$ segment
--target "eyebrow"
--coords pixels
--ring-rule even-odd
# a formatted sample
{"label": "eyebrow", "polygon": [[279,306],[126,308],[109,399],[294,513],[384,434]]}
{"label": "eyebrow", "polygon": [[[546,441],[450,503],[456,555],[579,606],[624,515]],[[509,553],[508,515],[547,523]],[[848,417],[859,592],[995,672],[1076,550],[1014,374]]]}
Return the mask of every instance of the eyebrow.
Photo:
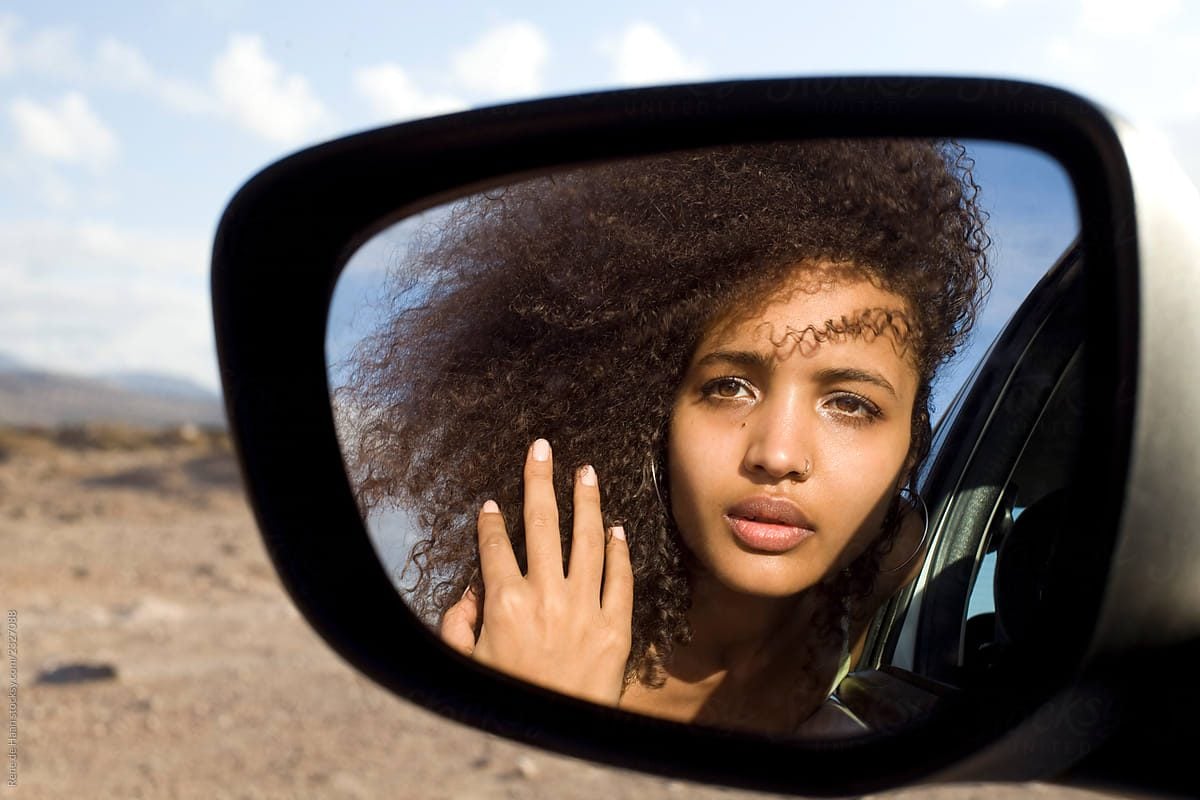
{"label": "eyebrow", "polygon": [[[831,367],[822,369],[815,373],[814,378],[821,383],[855,382],[875,385],[890,393],[894,397],[898,397],[898,393],[891,383],[879,373],[866,369],[850,367]],[[728,363],[740,366],[751,367],[767,370],[773,369],[775,358],[764,352],[740,350],[716,350],[708,353],[697,361],[696,366],[705,366],[716,363]]]}
{"label": "eyebrow", "polygon": [[877,372],[858,368],[838,368],[834,367],[820,370],[815,375],[816,379],[822,383],[853,382],[867,383],[878,386],[890,393],[894,397],[898,397],[896,390],[889,381]]}
{"label": "eyebrow", "polygon": [[741,366],[754,367],[766,370],[773,369],[774,356],[762,352],[741,350],[716,350],[708,353],[696,362],[696,366],[705,366],[715,363],[729,363]]}

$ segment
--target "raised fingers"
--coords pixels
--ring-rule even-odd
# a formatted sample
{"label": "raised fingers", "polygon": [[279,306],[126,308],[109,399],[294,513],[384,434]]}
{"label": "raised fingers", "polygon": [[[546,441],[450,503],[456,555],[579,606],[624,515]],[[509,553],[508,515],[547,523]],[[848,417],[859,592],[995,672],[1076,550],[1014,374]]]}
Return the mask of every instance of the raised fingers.
{"label": "raised fingers", "polygon": [[576,474],[573,498],[573,539],[567,579],[595,603],[600,603],[600,588],[604,565],[605,537],[601,512],[600,495],[596,471],[590,465],[586,465]]}
{"label": "raised fingers", "polygon": [[483,504],[478,517],[477,525],[480,560],[480,568],[485,587],[494,587],[514,578],[521,578],[522,574],[516,560],[503,518],[495,501],[489,500]]}
{"label": "raised fingers", "polygon": [[537,582],[563,578],[562,552],[557,505],[553,485],[552,457],[550,443],[544,439],[538,439],[532,445],[527,455],[524,473],[524,514],[528,577]]}
{"label": "raised fingers", "polygon": [[629,549],[624,528],[619,525],[613,527],[606,546],[601,604],[604,611],[611,619],[630,620],[632,616],[634,582]]}

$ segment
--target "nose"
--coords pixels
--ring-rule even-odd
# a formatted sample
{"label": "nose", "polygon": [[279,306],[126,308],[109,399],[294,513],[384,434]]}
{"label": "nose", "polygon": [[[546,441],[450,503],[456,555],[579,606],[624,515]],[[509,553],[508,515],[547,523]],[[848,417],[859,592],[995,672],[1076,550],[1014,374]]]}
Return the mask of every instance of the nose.
{"label": "nose", "polygon": [[807,481],[812,469],[812,436],[802,416],[799,397],[777,395],[760,404],[746,422],[746,435],[743,465],[751,474],[764,474],[775,480]]}

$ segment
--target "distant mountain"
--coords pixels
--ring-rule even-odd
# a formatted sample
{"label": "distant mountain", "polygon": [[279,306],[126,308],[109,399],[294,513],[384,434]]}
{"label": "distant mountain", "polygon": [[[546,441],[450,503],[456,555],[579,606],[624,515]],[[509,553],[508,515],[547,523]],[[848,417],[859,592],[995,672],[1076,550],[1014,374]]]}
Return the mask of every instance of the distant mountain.
{"label": "distant mountain", "polygon": [[128,373],[100,378],[84,377],[33,370],[8,357],[0,356],[0,424],[48,426],[106,422],[152,427],[192,423],[204,426],[225,427],[225,420],[221,400],[216,394],[184,379],[148,373]]}
{"label": "distant mountain", "polygon": [[29,369],[26,365],[18,359],[5,353],[0,352],[0,372],[23,370]]}
{"label": "distant mountain", "polygon": [[156,397],[201,400],[219,401],[219,396],[214,392],[188,379],[159,373],[129,371],[102,375],[102,379],[120,389]]}

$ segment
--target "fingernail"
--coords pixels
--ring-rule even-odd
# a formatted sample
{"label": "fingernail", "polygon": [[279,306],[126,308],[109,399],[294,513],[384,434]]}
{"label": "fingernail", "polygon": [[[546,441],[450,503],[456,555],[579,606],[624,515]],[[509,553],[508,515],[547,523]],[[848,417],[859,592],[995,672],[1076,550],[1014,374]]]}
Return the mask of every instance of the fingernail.
{"label": "fingernail", "polygon": [[485,513],[499,513],[499,508],[497,504],[494,500],[489,499],[483,504],[482,511]]}
{"label": "fingernail", "polygon": [[581,483],[586,486],[593,487],[597,485],[597,479],[595,471],[591,465],[586,465],[581,469],[580,476]]}
{"label": "fingernail", "polygon": [[626,535],[623,526],[614,526],[610,529],[612,537],[622,541],[626,541]]}
{"label": "fingernail", "polygon": [[533,456],[536,461],[546,461],[549,459],[551,450],[549,442],[543,438],[539,438],[533,443],[532,450]]}

